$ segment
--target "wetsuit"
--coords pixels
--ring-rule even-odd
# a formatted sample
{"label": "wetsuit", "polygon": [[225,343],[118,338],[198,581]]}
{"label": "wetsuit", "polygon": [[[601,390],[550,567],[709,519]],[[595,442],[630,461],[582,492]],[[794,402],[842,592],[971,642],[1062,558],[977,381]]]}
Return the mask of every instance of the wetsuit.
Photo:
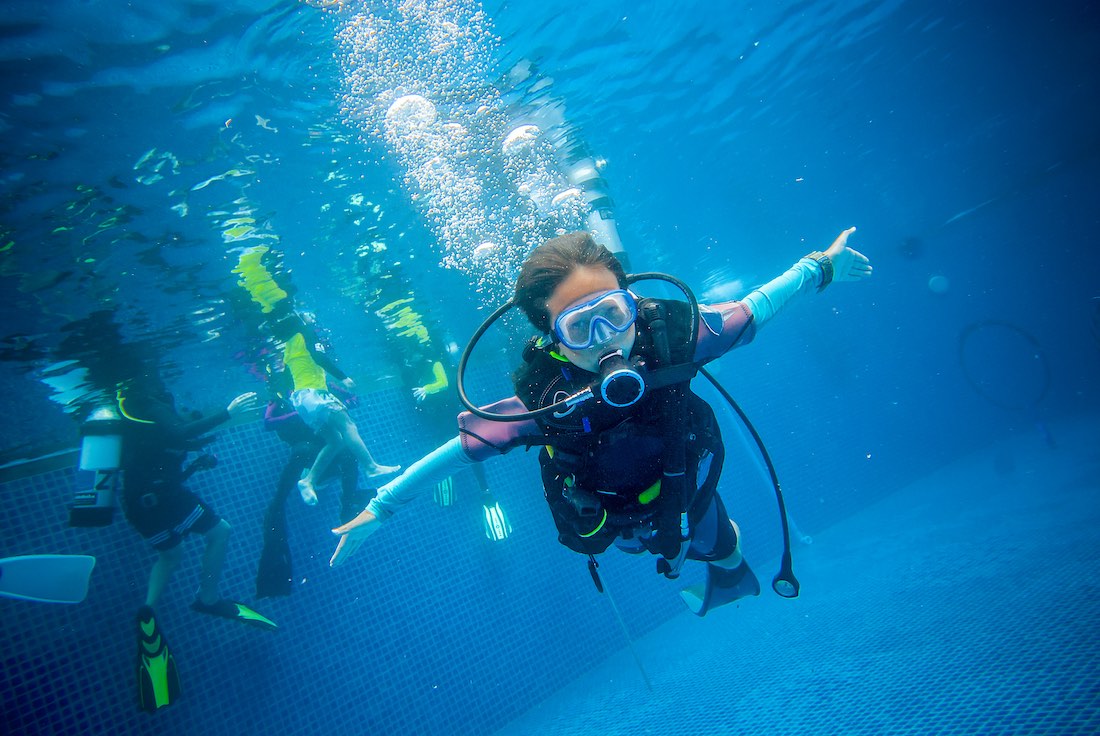
{"label": "wetsuit", "polygon": [[122,505],[126,518],[157,550],[166,550],[176,546],[189,532],[206,533],[220,521],[220,517],[206,504],[183,485],[189,473],[182,467],[188,452],[200,450],[208,441],[203,435],[229,419],[229,413],[224,409],[190,422],[180,417],[169,394],[158,394],[125,399],[120,403],[125,417],[122,460],[123,478]]}
{"label": "wetsuit", "polygon": [[[458,416],[460,435],[409,467],[402,476],[385,485],[367,508],[383,521],[423,492],[429,484],[454,472],[456,468],[525,446],[562,444],[562,440],[545,421],[492,422],[465,412]],[[793,298],[816,291],[824,278],[819,262],[804,257],[784,274],[750,293],[744,300],[701,306],[701,318],[689,360],[699,366],[752,341],[758,329]],[[585,471],[588,494],[611,489],[620,504],[619,522],[612,526],[619,545],[628,551],[650,549],[643,536],[634,533],[635,528],[644,533],[645,517],[630,518],[659,471],[661,440],[646,427],[646,414],[640,411],[624,418],[622,438],[610,437],[619,426],[613,420],[595,429],[608,440],[601,456],[611,458],[615,444],[629,463],[618,462],[614,467],[630,471],[630,478],[618,479],[598,462]],[[719,496],[713,492],[721,462],[721,439],[717,435],[701,438],[700,433],[718,432],[709,407],[688,391],[687,398],[696,438],[688,449],[694,495],[684,505],[702,504],[692,511],[692,543],[688,554],[692,559],[719,560],[737,542]],[[589,545],[591,529],[573,524],[567,513],[560,513],[563,481],[552,467],[549,479],[543,462],[545,489],[563,543],[583,553],[605,548],[613,537],[609,532]],[[517,414],[550,402],[533,401],[533,388],[517,384],[517,395],[484,408],[491,413]],[[562,364],[577,376],[565,379],[565,385],[582,384],[593,377],[570,364]],[[634,355],[648,349],[640,329]]]}

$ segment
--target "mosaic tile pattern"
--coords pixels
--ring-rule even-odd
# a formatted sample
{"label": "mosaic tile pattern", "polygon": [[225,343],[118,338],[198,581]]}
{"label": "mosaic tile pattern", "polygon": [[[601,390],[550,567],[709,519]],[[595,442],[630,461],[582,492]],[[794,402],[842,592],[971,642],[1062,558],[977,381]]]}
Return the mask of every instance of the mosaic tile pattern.
{"label": "mosaic tile pattern", "polygon": [[[474,480],[468,473],[456,479],[459,503],[444,510],[427,501],[412,505],[346,567],[333,571],[326,565],[335,543],[328,529],[338,521],[338,490],[323,487],[319,508],[307,508],[292,497],[287,511],[296,583],[292,597],[255,602],[255,607],[280,623],[280,631],[269,633],[194,614],[187,608],[197,586],[201,539],[187,539],[185,561],[157,610],[181,673],[184,697],[175,705],[152,716],[136,710],[134,618],[154,555],[120,517],[105,529],[69,529],[66,510],[78,477],[73,469],[44,474],[0,485],[6,512],[0,519],[0,554],[83,553],[98,557],[88,601],[78,606],[55,606],[0,599],[0,699],[5,733],[183,733],[279,729],[288,732],[483,733],[507,721],[572,677],[578,660],[591,663],[615,650],[619,641],[578,557],[557,546],[532,459],[519,452],[487,466],[489,481],[513,521],[514,536],[500,545],[485,540]],[[221,460],[217,469],[196,476],[190,486],[234,526],[222,587],[224,594],[252,603],[263,513],[287,452],[274,435],[253,424],[222,431],[212,449]],[[404,393],[394,390],[371,394],[354,414],[374,455],[408,464],[425,452]],[[653,627],[677,610],[673,596],[641,597],[639,619]],[[650,591],[656,587],[646,568],[635,572]],[[573,639],[571,631],[581,627],[587,635]]]}
{"label": "mosaic tile pattern", "polygon": [[1005,448],[985,452],[922,481],[816,536],[802,567],[803,596],[794,602],[766,596],[698,619],[680,615],[634,644],[654,689],[648,691],[631,656],[622,651],[554,695],[496,735],[669,734],[1092,734],[1100,732],[1100,589],[1095,572],[1100,543],[1100,424],[1092,419],[1064,435],[1055,452],[1029,437],[1007,447],[1016,464],[1014,472],[995,471]]}
{"label": "mosaic tile pattern", "polygon": [[[339,508],[336,488],[322,488],[320,506],[311,509],[290,498],[288,520],[296,583],[291,597],[253,602],[254,578],[262,542],[261,520],[288,450],[257,423],[224,430],[211,449],[221,458],[217,469],[195,476],[190,486],[234,526],[222,587],[223,594],[249,603],[281,624],[278,632],[264,632],[192,613],[188,607],[197,586],[201,539],[185,541],[185,562],[158,607],[158,616],[182,674],[183,698],[152,717],[136,709],[134,620],[154,555],[120,517],[106,529],[70,529],[66,512],[77,477],[69,469],[0,484],[0,556],[50,552],[94,554],[98,560],[88,601],[78,606],[51,606],[0,599],[0,709],[4,733],[251,733],[273,730],[289,733],[482,734],[498,729],[624,646],[624,636],[606,597],[594,591],[582,558],[559,546],[542,494],[533,455],[517,451],[486,466],[490,484],[513,522],[514,536],[497,545],[484,538],[473,478],[458,476],[459,503],[445,510],[426,500],[412,505],[365,545],[354,560],[338,571],[327,568]],[[655,575],[652,560],[608,553],[600,569],[633,638],[643,636],[682,612],[675,585]],[[371,450],[380,461],[410,463],[429,449],[404,391],[388,389],[368,394],[353,414]],[[773,574],[768,561],[778,550],[774,502],[757,469],[730,463],[723,492],[745,532],[746,550],[764,580]],[[506,393],[499,370],[479,369],[471,376],[489,392]],[[809,436],[794,438],[784,452],[809,454]],[[831,515],[851,511],[867,499],[852,495],[846,508],[830,507]],[[795,466],[784,484],[797,489],[804,471]],[[804,516],[802,526],[815,530],[818,520]],[[698,571],[687,572],[683,584],[698,581]],[[634,677],[631,663],[618,679]]]}

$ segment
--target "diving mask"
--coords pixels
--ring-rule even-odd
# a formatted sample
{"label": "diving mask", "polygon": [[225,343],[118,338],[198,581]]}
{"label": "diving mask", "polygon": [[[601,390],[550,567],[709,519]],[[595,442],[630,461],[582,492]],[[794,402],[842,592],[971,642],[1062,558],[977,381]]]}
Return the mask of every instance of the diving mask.
{"label": "diving mask", "polygon": [[565,310],[554,321],[553,329],[561,344],[573,350],[584,350],[599,344],[606,343],[617,335],[625,332],[636,322],[637,310],[635,299],[631,293],[622,289],[615,289],[601,294],[588,301]]}

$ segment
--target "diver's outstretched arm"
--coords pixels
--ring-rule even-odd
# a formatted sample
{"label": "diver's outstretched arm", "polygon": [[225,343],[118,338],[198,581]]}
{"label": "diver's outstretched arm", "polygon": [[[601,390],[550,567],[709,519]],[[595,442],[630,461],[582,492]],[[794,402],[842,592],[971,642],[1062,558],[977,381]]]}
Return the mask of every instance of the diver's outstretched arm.
{"label": "diver's outstretched arm", "polygon": [[460,438],[456,437],[411,465],[403,474],[381,487],[366,509],[350,522],[331,531],[341,537],[336,550],[330,561],[330,567],[341,564],[354,553],[366,538],[379,528],[382,522],[431,488],[434,483],[475,462],[464,452]]}
{"label": "diver's outstretched arm", "polygon": [[831,282],[856,281],[869,277],[872,272],[868,257],[846,246],[848,238],[857,228],[852,227],[842,231],[823,255],[828,259],[828,267],[810,256],[803,258],[782,275],[751,292],[743,300],[752,310],[755,328],[759,329],[797,295],[814,290],[821,291]]}
{"label": "diver's outstretched arm", "polygon": [[732,349],[746,345],[753,340],[757,331],[789,303],[802,295],[820,291],[833,281],[854,281],[869,277],[873,273],[868,259],[846,245],[849,236],[855,231],[854,227],[842,232],[824,253],[812,253],[801,259],[780,276],[754,289],[741,300],[705,305],[701,305],[702,321],[700,325],[694,360],[701,364],[715,359]]}

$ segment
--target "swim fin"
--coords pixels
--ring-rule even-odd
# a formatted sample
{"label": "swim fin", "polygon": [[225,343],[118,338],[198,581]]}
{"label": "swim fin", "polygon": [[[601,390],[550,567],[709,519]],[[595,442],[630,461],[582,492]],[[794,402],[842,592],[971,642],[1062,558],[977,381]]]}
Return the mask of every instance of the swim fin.
{"label": "swim fin", "polygon": [[290,547],[287,536],[285,504],[276,499],[267,510],[264,521],[263,545],[256,580],[256,598],[290,595],[292,588],[292,568]]}
{"label": "swim fin", "polygon": [[190,606],[194,611],[236,621],[268,630],[273,630],[277,628],[277,624],[256,611],[241,603],[226,599],[222,599],[213,604],[207,605],[197,598]]}
{"label": "swim fin", "polygon": [[81,603],[87,595],[91,573],[96,561],[95,557],[83,555],[28,555],[0,559],[0,597],[4,597],[41,602],[58,603]]}
{"label": "swim fin", "polygon": [[486,491],[482,495],[483,509],[483,520],[484,530],[487,538],[493,541],[503,541],[511,534],[512,528],[503,509],[490,492]]}
{"label": "swim fin", "polygon": [[741,564],[732,570],[708,563],[705,584],[683,589],[680,594],[682,599],[691,611],[699,616],[704,616],[710,609],[747,597],[760,595],[760,585],[755,575],[743,559]]}
{"label": "swim fin", "polygon": [[180,686],[176,666],[165,639],[159,629],[152,608],[148,606],[141,606],[137,616],[139,645],[137,666],[139,707],[148,712],[153,712],[162,707],[172,704],[180,696]]}
{"label": "swim fin", "polygon": [[442,507],[449,507],[454,505],[456,499],[453,478],[449,476],[438,482],[437,483],[433,492],[433,498],[438,505]]}

